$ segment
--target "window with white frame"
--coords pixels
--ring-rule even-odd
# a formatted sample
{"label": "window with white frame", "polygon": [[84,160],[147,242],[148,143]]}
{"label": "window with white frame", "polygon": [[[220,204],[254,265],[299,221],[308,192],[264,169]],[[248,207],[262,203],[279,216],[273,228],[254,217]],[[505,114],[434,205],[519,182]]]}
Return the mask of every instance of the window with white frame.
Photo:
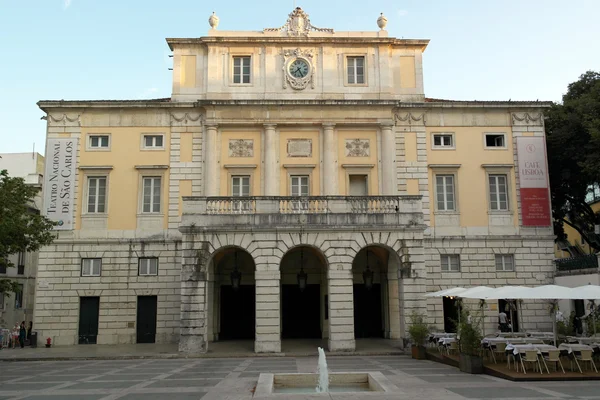
{"label": "window with white frame", "polygon": [[503,133],[486,133],[485,136],[485,147],[490,148],[505,148],[506,146],[505,134]]}
{"label": "window with white frame", "polygon": [[250,176],[245,176],[241,175],[239,176],[232,176],[231,180],[232,182],[232,190],[231,192],[233,197],[242,197],[250,195]]}
{"label": "window with white frame", "polygon": [[88,195],[87,198],[87,213],[106,213],[106,184],[107,180],[106,176],[90,176],[87,180]]}
{"label": "window with white frame", "polygon": [[436,187],[437,209],[439,211],[455,211],[456,209],[455,195],[454,182],[454,175],[436,175]]}
{"label": "window with white frame", "polygon": [[143,177],[143,188],[142,211],[144,213],[161,213],[161,177]]}
{"label": "window with white frame", "polygon": [[18,284],[18,290],[14,293],[15,295],[15,309],[21,309],[23,306],[23,295],[24,285],[22,284]]}
{"label": "window with white frame", "polygon": [[290,192],[292,196],[309,196],[309,176],[303,175],[299,176],[291,176],[291,188]]}
{"label": "window with white frame", "polygon": [[457,254],[440,254],[441,270],[444,272],[460,272],[460,256]]}
{"label": "window with white frame", "polygon": [[454,148],[454,141],[453,134],[449,133],[441,133],[439,134],[433,134],[433,148]]}
{"label": "window with white frame", "polygon": [[489,181],[490,206],[490,210],[495,211],[509,211],[508,197],[507,174],[495,174],[493,175],[489,175],[488,179]]}
{"label": "window with white frame", "polygon": [[90,135],[88,138],[89,142],[88,143],[88,147],[92,149],[108,149],[109,147],[109,135]]}
{"label": "window with white frame", "polygon": [[495,263],[496,271],[514,271],[514,255],[510,254],[496,254],[495,257]]}
{"label": "window with white frame", "polygon": [[81,276],[100,276],[101,274],[102,258],[83,258],[81,265]]}
{"label": "window with white frame", "polygon": [[138,274],[142,276],[158,275],[158,258],[154,257],[143,257],[138,260],[139,267]]}
{"label": "window with white frame", "polygon": [[233,56],[233,84],[251,84],[251,56]]}
{"label": "window with white frame", "polygon": [[365,63],[365,56],[348,56],[347,59],[347,70],[348,84],[365,84],[365,73],[364,69]]}
{"label": "window with white frame", "polygon": [[163,135],[151,135],[147,134],[149,135],[143,135],[143,147],[146,149],[160,149],[164,148],[164,139]]}

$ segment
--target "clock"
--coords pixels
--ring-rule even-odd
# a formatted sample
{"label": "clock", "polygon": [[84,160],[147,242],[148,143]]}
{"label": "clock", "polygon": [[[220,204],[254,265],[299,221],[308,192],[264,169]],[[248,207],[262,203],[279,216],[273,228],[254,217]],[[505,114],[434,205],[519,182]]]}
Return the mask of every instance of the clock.
{"label": "clock", "polygon": [[289,74],[294,78],[300,79],[304,78],[308,75],[310,71],[310,67],[309,63],[305,60],[301,58],[295,58],[289,65]]}

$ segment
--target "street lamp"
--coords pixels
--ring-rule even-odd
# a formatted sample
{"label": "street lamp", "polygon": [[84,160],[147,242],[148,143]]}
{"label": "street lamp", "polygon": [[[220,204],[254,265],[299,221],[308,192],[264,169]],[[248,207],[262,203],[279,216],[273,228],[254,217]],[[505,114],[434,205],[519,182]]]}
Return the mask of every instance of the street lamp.
{"label": "street lamp", "polygon": [[363,278],[364,284],[367,290],[371,289],[373,285],[373,273],[370,268],[369,261],[369,248],[367,247],[366,253],[367,260],[367,264],[366,269],[363,273]]}
{"label": "street lamp", "polygon": [[302,293],[305,290],[307,282],[307,274],[303,269],[303,249],[301,248],[300,258],[301,258],[300,262],[301,268],[300,272],[297,275],[299,289]]}
{"label": "street lamp", "polygon": [[237,249],[234,254],[234,269],[231,273],[230,275],[232,287],[235,292],[239,289],[241,281],[241,275],[242,275],[238,269],[238,254]]}

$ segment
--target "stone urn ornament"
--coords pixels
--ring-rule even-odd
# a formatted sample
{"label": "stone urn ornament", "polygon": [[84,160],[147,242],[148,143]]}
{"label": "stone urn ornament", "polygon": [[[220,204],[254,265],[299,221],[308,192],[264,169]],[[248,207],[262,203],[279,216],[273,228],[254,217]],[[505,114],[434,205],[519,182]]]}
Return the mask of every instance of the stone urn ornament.
{"label": "stone urn ornament", "polygon": [[217,29],[217,28],[219,24],[219,18],[214,11],[210,17],[209,17],[208,21],[211,28],[212,29]]}
{"label": "stone urn ornament", "polygon": [[386,26],[387,26],[388,20],[384,15],[382,12],[377,20],[377,24],[378,26],[381,30],[385,30]]}

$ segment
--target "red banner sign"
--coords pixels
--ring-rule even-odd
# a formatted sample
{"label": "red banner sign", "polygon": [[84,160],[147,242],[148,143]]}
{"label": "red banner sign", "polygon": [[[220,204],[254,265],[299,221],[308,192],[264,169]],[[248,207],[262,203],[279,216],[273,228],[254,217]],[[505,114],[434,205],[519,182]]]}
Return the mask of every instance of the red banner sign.
{"label": "red banner sign", "polygon": [[548,171],[546,159],[546,153],[544,137],[517,137],[517,143],[518,161],[520,188],[522,226],[551,226],[551,215],[548,182]]}

